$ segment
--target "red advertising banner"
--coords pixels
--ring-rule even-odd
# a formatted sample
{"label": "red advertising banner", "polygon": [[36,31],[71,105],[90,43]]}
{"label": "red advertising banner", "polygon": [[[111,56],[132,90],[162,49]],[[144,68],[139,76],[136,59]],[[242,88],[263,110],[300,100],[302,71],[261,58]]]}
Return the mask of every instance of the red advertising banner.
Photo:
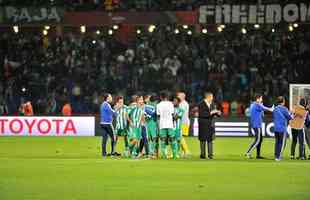
{"label": "red advertising banner", "polygon": [[180,24],[186,24],[190,25],[197,24],[198,20],[198,11],[182,11],[172,12],[115,12],[111,13],[105,12],[65,12],[64,19],[63,23],[67,25],[80,26],[78,25],[97,26],[119,24],[126,24],[130,25],[139,24],[143,25],[144,24],[165,24],[169,23]]}

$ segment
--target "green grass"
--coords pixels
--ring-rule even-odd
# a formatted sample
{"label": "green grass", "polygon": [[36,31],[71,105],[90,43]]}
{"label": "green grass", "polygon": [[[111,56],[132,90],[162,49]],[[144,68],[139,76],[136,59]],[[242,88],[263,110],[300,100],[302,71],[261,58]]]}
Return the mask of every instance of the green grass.
{"label": "green grass", "polygon": [[198,160],[198,142],[196,138],[186,138],[193,154],[192,158],[175,160],[154,160],[104,159],[100,158],[100,138],[92,137],[81,137],[77,138],[69,137],[0,137],[0,200],[64,200],[129,199],[157,200],[174,199],[250,199],[277,200],[292,199],[297,200],[301,199],[310,200],[310,161],[289,160],[287,147],[285,154],[285,160],[278,162],[273,161],[273,139],[265,139],[263,146],[263,155],[270,159],[264,160],[246,160],[243,155],[252,140],[251,138],[218,138],[215,142],[215,160]]}

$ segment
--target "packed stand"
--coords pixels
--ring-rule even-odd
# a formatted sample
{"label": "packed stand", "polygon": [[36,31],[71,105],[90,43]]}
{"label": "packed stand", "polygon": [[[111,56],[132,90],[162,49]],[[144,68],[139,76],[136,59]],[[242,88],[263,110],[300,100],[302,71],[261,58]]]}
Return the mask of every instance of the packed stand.
{"label": "packed stand", "polygon": [[244,115],[254,93],[263,90],[267,102],[271,102],[273,97],[280,95],[288,95],[288,83],[307,83],[309,71],[309,30],[284,33],[260,30],[243,34],[236,29],[228,29],[220,33],[216,32],[208,34],[195,33],[191,35],[180,29],[180,33],[176,34],[173,26],[160,26],[152,33],[146,33],[136,34],[128,44],[119,43],[114,35],[110,36],[93,34],[69,33],[61,37],[46,36],[23,33],[15,34],[1,34],[0,39],[1,47],[0,51],[2,67],[1,72],[1,96],[0,100],[2,113],[13,114],[18,113],[18,109],[21,102],[31,101],[34,108],[34,114],[59,114],[65,101],[69,100],[74,114],[98,113],[98,108],[101,101],[100,96],[104,91],[129,96],[138,91],[146,93],[157,93],[161,90],[177,91],[181,90],[186,92],[190,102],[194,105],[201,100],[203,92],[207,90],[214,92],[216,101],[222,105],[224,116],[233,115]]}
{"label": "packed stand", "polygon": [[[77,11],[90,11],[94,10],[109,11],[190,11],[198,9],[200,5],[209,4],[231,4],[232,2],[228,0],[34,0],[30,1],[18,0],[0,0],[0,5],[7,6],[46,6],[55,6],[64,7],[68,10]],[[291,2],[295,3],[302,2],[306,2],[303,0],[302,1],[296,0],[287,0],[283,1],[277,0],[270,0],[266,1],[260,0],[237,0],[232,3],[237,4],[245,4],[268,3],[286,3]]]}

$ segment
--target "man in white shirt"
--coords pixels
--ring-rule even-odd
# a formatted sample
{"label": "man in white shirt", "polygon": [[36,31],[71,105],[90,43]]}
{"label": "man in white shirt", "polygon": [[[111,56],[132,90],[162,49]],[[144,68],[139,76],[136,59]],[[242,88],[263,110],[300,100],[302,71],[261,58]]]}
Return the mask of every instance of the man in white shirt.
{"label": "man in white shirt", "polygon": [[[184,135],[187,136],[189,133],[190,120],[189,117],[189,105],[185,98],[186,98],[186,94],[183,92],[178,92],[177,94],[177,98],[178,97],[181,99],[180,108],[184,110],[184,114],[182,120],[181,130],[182,134],[180,135]],[[190,152],[188,146],[184,137],[181,137],[181,148],[185,156],[190,155]]]}
{"label": "man in white shirt", "polygon": [[161,102],[157,105],[156,109],[159,120],[159,131],[161,155],[162,157],[167,158],[166,144],[167,140],[167,138],[172,147],[173,157],[175,160],[177,157],[177,151],[178,147],[177,142],[175,137],[175,133],[173,129],[173,124],[174,106],[172,102],[168,100],[168,95],[164,92],[162,92],[160,96],[161,100]]}

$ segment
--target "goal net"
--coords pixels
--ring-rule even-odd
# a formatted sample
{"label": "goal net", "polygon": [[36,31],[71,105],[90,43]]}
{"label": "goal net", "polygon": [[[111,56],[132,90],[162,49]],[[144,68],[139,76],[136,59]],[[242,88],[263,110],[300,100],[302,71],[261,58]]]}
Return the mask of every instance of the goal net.
{"label": "goal net", "polygon": [[291,111],[294,106],[299,105],[299,101],[301,98],[305,98],[309,100],[310,100],[310,84],[290,84],[290,89],[289,93],[290,97],[289,96],[290,107]]}

